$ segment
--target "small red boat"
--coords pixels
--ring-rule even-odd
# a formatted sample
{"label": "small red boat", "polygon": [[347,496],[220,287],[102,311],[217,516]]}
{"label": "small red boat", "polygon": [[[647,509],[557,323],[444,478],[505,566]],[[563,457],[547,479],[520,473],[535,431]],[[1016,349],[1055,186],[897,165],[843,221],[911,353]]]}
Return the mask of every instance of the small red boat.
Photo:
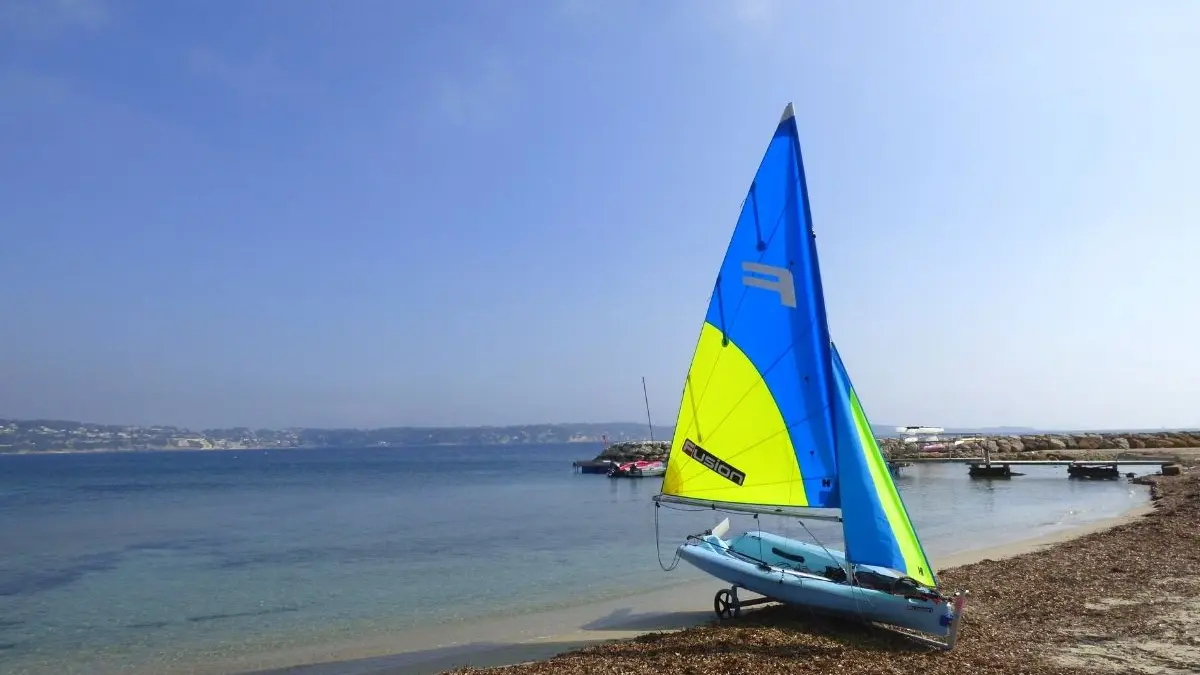
{"label": "small red boat", "polygon": [[643,477],[660,476],[664,474],[666,470],[666,466],[664,462],[659,460],[639,460],[613,466],[608,473],[609,477]]}

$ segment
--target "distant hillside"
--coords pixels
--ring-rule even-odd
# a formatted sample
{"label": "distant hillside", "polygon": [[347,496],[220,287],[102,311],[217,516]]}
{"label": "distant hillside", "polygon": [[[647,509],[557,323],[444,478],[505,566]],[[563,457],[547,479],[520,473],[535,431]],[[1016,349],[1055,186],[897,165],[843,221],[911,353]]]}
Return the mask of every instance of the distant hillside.
{"label": "distant hillside", "polygon": [[[252,429],[244,427],[196,430],[172,426],[113,425],[48,419],[32,420],[0,419],[0,453],[113,451],[118,450],[277,448],[334,448],[397,447],[431,445],[487,445],[565,443],[600,443],[605,437],[610,443],[650,440],[650,431],[644,423],[625,422],[532,424],[522,425],[466,427],[393,427],[369,429],[327,428]],[[1028,436],[1034,434],[1069,434],[1081,432],[1037,430],[1027,427],[1000,426],[976,428],[947,428],[945,434],[992,436]],[[895,425],[876,424],[873,428],[878,439],[899,439]],[[673,426],[654,426],[653,439],[670,442],[674,431]],[[1159,433],[1174,430],[1105,430],[1104,433]]]}
{"label": "distant hillside", "polygon": [[[358,447],[424,445],[474,445],[552,443],[597,443],[606,438],[611,442],[648,439],[650,431],[645,424],[614,422],[610,423],[573,423],[471,427],[399,427],[372,429],[296,429],[297,440],[301,446],[322,447]],[[661,438],[671,430],[655,428],[655,438]]]}
{"label": "distant hillside", "polygon": [[[252,429],[243,427],[197,430],[171,426],[112,425],[60,420],[22,420],[0,419],[0,453],[177,449],[300,448],[324,447],[329,448],[396,447],[427,445],[473,445],[563,443],[600,443],[605,437],[611,442],[648,439],[651,433],[645,424],[620,422],[600,423],[571,423],[470,427],[398,427],[367,429],[292,428],[288,429]],[[671,427],[654,428],[655,439],[669,439],[673,431]]]}

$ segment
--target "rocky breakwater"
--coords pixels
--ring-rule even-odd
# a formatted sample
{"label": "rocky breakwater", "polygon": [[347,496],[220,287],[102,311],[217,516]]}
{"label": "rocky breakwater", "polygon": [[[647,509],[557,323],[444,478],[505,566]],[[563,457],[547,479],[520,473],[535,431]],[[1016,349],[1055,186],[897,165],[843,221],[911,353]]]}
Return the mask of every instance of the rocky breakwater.
{"label": "rocky breakwater", "polygon": [[657,461],[666,461],[671,445],[670,441],[650,441],[630,441],[614,443],[596,456],[594,461],[602,461],[609,460],[621,463],[640,460]]}
{"label": "rocky breakwater", "polygon": [[1095,433],[988,436],[964,438],[948,438],[938,442],[907,443],[899,438],[880,439],[881,448],[888,459],[900,459],[924,457],[944,457],[948,458],[981,457],[986,451],[994,459],[1093,459],[1097,460],[1148,457],[1171,459],[1184,463],[1192,463],[1200,452],[1200,430],[1144,433]]}
{"label": "rocky breakwater", "polygon": [[[1010,459],[1091,460],[1151,458],[1176,461],[1182,464],[1200,463],[1200,431],[1138,433],[1097,433],[976,436],[965,438],[950,437],[938,442],[907,443],[901,438],[878,438],[881,448],[888,459],[982,457],[986,451],[996,460]],[[654,441],[643,440],[614,443],[595,457],[595,461],[627,462],[641,460],[667,460],[671,444],[668,440]]]}

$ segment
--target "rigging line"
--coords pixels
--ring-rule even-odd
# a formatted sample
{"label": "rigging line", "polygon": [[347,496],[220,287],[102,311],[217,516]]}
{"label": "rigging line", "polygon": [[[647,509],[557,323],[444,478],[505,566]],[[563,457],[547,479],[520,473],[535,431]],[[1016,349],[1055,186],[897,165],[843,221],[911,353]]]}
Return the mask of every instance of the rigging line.
{"label": "rigging line", "polygon": [[[718,274],[713,293],[720,304],[722,340],[723,347],[728,345],[728,330],[734,326],[740,314],[740,309],[749,288],[744,286],[738,296],[737,303],[727,322],[724,313],[723,298],[719,290],[722,275]],[[765,249],[770,247],[778,231],[787,211],[792,205],[795,199],[794,194],[789,196],[776,219],[770,235],[767,239],[765,248],[760,250],[757,262],[761,263],[765,255]],[[724,350],[720,351],[704,381],[703,388],[697,406],[702,402],[709,383]],[[744,211],[746,199],[744,197],[742,207],[739,211],[739,221],[741,211]]]}
{"label": "rigging line", "polygon": [[655,514],[655,535],[657,560],[660,567],[664,572],[669,572],[675,569],[679,563],[681,558],[678,547],[676,550],[674,557],[669,567],[662,564],[661,556],[659,518],[659,509],[660,504],[656,503]]}
{"label": "rigging line", "polygon": [[[780,364],[784,361],[788,354],[796,350],[796,341],[790,341],[781,353],[765,368],[758,375],[758,380],[750,385],[738,398],[730,408],[714,427],[703,435],[712,438],[725,422],[733,416],[733,412],[737,410],[744,400],[758,388],[766,387],[769,394],[771,389],[767,384],[767,376]],[[696,419],[696,409],[698,406],[697,401],[692,403],[692,419]],[[695,401],[695,389],[689,388],[689,398]],[[704,394],[708,393],[707,385],[700,395],[701,403],[704,399]],[[713,370],[716,371],[716,363],[721,357],[720,352],[714,361]],[[687,382],[691,383],[691,377],[689,374]],[[809,419],[813,416],[808,416],[803,419]],[[712,377],[711,373],[708,377]]]}
{"label": "rigging line", "polygon": [[[864,616],[861,604],[864,599],[869,607],[874,605],[869,598],[865,598],[860,586],[857,583],[854,574],[854,564],[846,558],[846,563],[850,568],[847,573],[847,583],[853,589],[857,588],[859,592],[852,592],[855,602],[855,607],[861,619]],[[809,529],[804,521],[800,519],[800,524],[805,530],[830,558],[836,560],[832,554],[819,538]]]}
{"label": "rigging line", "polygon": [[[774,432],[743,447],[725,457],[725,461],[731,461],[769,441],[781,435],[789,434],[793,428],[809,420],[811,415],[786,426],[781,430]],[[707,468],[699,464],[685,463],[683,471],[689,473],[680,475],[680,485],[685,485],[695,478],[706,475]],[[781,484],[793,482],[791,478],[762,484],[767,485]],[[822,478],[826,476],[806,477],[805,480]]]}
{"label": "rigging line", "polygon": [[[717,369],[726,349],[721,349],[717,354],[705,377],[703,385],[700,389],[699,399],[696,398],[696,387],[692,386],[693,379],[690,374],[686,379],[691,406],[693,410],[693,421],[697,417],[695,413],[702,404],[710,388],[709,384]],[[765,376],[786,357],[788,353],[794,351],[798,341],[793,339],[767,368],[760,373],[761,381],[754,384],[739,398],[738,404],[757,387],[765,385]],[[803,328],[803,332],[807,333],[809,329],[816,323],[808,319]],[[738,407],[736,403],[730,410],[726,417]],[[723,342],[727,334],[722,330]],[[695,351],[691,361],[695,361]],[[711,436],[713,432],[709,431],[707,435]]]}
{"label": "rigging line", "polygon": [[836,560],[832,553],[808,527],[804,521],[798,519],[801,525],[804,529],[822,549],[831,559]]}
{"label": "rigging line", "polygon": [[726,347],[729,343],[728,334],[728,327],[725,320],[724,310],[723,295],[721,291],[721,274],[718,275],[714,292],[716,297],[718,314],[718,319],[720,324],[719,329],[722,334],[722,347]]}
{"label": "rigging line", "polygon": [[[789,433],[794,428],[812,419],[812,414],[789,425],[785,426],[785,428],[742,448],[735,453],[726,458],[726,461],[730,461],[751,450],[765,443],[782,434]],[[822,409],[822,412],[829,407],[828,406]]]}
{"label": "rigging line", "polygon": [[[692,410],[691,420],[685,432],[685,437],[689,435],[694,430],[700,443],[705,443],[705,438],[699,427],[698,416],[698,410],[696,402],[694,386],[692,388],[692,378],[690,370],[685,378],[685,392]],[[718,353],[718,360],[720,356]]]}
{"label": "rigging line", "polygon": [[[785,358],[790,351],[795,348],[792,342],[762,373],[762,379],[749,387],[738,399],[712,430],[701,434],[698,425],[697,405],[695,398],[694,388],[688,387],[688,397],[693,409],[692,420],[688,426],[688,430],[696,430],[702,444],[707,439],[711,439],[721,427],[732,415],[744,399],[758,387],[766,386],[765,379],[766,375]],[[729,461],[749,450],[778,436],[781,432],[775,432],[744,447],[725,461]],[[806,416],[787,426],[784,431],[789,431],[796,426],[817,416],[827,411],[830,407],[826,405],[815,411],[810,411]],[[690,384],[691,378],[690,373],[686,380]],[[698,471],[692,475],[701,475]],[[700,394],[702,400],[705,392]],[[717,361],[721,357],[718,353]]]}
{"label": "rigging line", "polygon": [[751,182],[749,193],[749,197],[752,204],[752,214],[756,238],[756,250],[760,252],[764,251],[768,245],[763,241],[760,217],[756,193],[757,180]]}
{"label": "rigging line", "polygon": [[[770,234],[766,239],[764,248],[758,250],[759,254],[756,261],[761,263],[765,256],[765,252],[773,242],[775,237],[780,230],[780,226],[784,223],[788,209],[791,208],[795,200],[795,196],[793,195],[788,197],[775,219],[775,222]],[[740,309],[746,295],[750,288],[743,285],[742,292],[738,295],[738,300],[730,319],[728,325],[732,327],[740,315]]]}
{"label": "rigging line", "polygon": [[[760,533],[762,532],[762,527],[761,522],[759,519],[759,514],[753,514],[753,518]],[[764,557],[762,548],[763,544],[761,536],[757,538],[759,545],[759,557],[762,558]],[[762,564],[769,566],[765,562]]]}
{"label": "rigging line", "polygon": [[[784,222],[787,211],[791,208],[795,200],[795,195],[790,195],[787,199],[776,217],[775,222],[770,234],[767,238],[763,249],[759,249],[759,255],[756,262],[761,263],[765,255],[765,251],[773,242],[774,238],[780,229],[780,225]],[[742,291],[738,296],[738,300],[728,324],[731,327],[735,324],[740,315],[740,309],[750,287],[743,286]]]}
{"label": "rigging line", "polygon": [[[767,442],[782,434],[789,433],[795,427],[813,418],[813,416],[809,415],[787,426],[782,430],[773,433],[753,443],[742,448],[725,459],[725,461],[731,461],[745,453],[750,451],[762,444]],[[806,479],[813,479],[825,477],[826,476],[818,476],[814,477],[806,477]],[[830,406],[825,406],[821,410],[822,413]],[[696,473],[692,475],[701,475],[698,468]],[[780,483],[791,481],[778,481]]]}
{"label": "rigging line", "polygon": [[[684,471],[689,467],[694,467],[689,475],[680,475],[680,487],[689,485],[692,480],[705,475],[706,468],[698,464],[686,463]],[[788,427],[733,454],[727,459],[730,461],[779,435],[788,433],[792,427]],[[801,475],[802,482],[807,482],[830,479],[828,475]],[[697,493],[719,491],[730,489],[724,486],[708,488],[689,488],[689,491]],[[762,487],[777,485],[794,484],[795,480],[790,478],[780,480],[761,483]]]}
{"label": "rigging line", "polygon": [[[791,343],[764,369],[759,374],[759,379],[747,388],[730,407],[724,416],[719,420],[714,428],[707,433],[707,437],[711,438],[729,418],[745,399],[759,387],[767,387],[768,393],[772,393],[772,400],[774,396],[766,382],[766,377],[794,348],[794,343]],[[703,392],[700,399],[703,400]]]}
{"label": "rigging line", "polygon": [[[693,424],[696,428],[698,434],[701,435],[698,426],[696,411],[698,410],[703,401],[712,377],[717,370],[728,345],[727,335],[722,328],[722,342],[723,348],[719,350],[704,378],[698,400],[696,397],[695,388],[691,386],[692,380],[690,374],[691,366],[695,361],[695,357],[699,350],[699,341],[702,336],[704,323],[708,323],[706,318],[701,327],[701,334],[697,340],[697,348],[693,354],[692,363],[689,363],[689,375],[686,379],[693,410]],[[714,288],[714,295],[719,292]]]}
{"label": "rigging line", "polygon": [[[685,512],[716,511],[722,512],[726,510],[707,507],[702,507],[688,508],[669,503],[657,502],[657,505],[663,508]],[[727,511],[732,514],[735,512]]]}

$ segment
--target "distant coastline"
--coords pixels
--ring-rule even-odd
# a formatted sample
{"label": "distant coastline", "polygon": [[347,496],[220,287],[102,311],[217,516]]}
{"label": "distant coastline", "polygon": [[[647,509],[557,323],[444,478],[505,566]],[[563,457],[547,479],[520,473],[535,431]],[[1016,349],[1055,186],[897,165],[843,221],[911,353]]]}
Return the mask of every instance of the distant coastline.
{"label": "distant coastline", "polygon": [[[645,424],[616,422],[608,423],[570,423],[467,427],[388,427],[371,429],[319,428],[254,429],[241,427],[196,430],[173,426],[112,425],[60,420],[21,420],[0,418],[0,454],[118,452],[176,450],[233,450],[371,448],[434,446],[469,446],[617,442],[645,438],[649,431]],[[660,433],[672,433],[669,427]]]}
{"label": "distant coastline", "polygon": [[[370,429],[297,427],[282,429],[236,427],[198,430],[168,425],[117,425],[46,419],[21,420],[0,418],[0,454],[52,454],[175,450],[180,451],[370,448],[552,444],[623,444],[645,442],[651,432],[645,423],[616,422],[600,423],[566,423],[463,427],[386,427]],[[976,453],[986,446],[999,453],[1057,449],[1134,450],[1140,448],[1200,447],[1200,431],[1180,430],[1142,430],[1090,432],[1072,431],[1043,431],[1026,427],[991,427],[975,429],[947,429],[940,435],[946,439],[971,434],[982,440],[958,449]],[[903,441],[892,425],[874,425],[875,433],[888,455],[902,456],[916,447]],[[675,432],[672,426],[654,426],[653,435],[661,447]],[[615,455],[641,454],[640,447],[627,454],[617,445]]]}

